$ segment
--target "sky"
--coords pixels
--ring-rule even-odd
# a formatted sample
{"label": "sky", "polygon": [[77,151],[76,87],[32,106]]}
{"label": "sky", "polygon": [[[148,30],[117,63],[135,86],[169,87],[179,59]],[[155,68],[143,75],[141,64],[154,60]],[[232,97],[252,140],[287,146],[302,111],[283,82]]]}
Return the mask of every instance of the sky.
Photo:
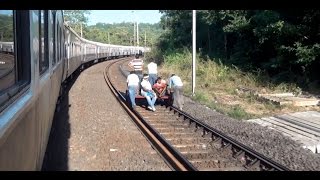
{"label": "sky", "polygon": [[0,14],[7,15],[12,15],[13,11],[11,10],[0,10]]}
{"label": "sky", "polygon": [[151,24],[155,23],[160,22],[161,14],[158,10],[135,10],[132,12],[133,10],[92,10],[90,15],[88,17],[88,25],[94,25],[99,22],[104,23],[114,23],[129,22],[133,22],[135,18],[135,16],[139,23],[151,23]]}

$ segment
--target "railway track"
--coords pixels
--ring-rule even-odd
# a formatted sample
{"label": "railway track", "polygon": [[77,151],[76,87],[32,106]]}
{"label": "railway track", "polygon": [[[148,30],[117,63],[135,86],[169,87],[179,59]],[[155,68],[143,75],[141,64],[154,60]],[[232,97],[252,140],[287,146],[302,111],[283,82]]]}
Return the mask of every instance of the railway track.
{"label": "railway track", "polygon": [[10,54],[0,53],[0,80],[12,73],[14,70],[14,66],[13,59],[14,61],[14,56]]}
{"label": "railway track", "polygon": [[139,105],[135,111],[128,107],[124,96],[125,87],[125,83],[119,84],[112,83],[112,76],[108,73],[111,66],[116,66],[123,65],[121,60],[113,62],[105,69],[105,80],[121,104],[131,117],[136,124],[146,136],[148,140],[174,170],[185,171],[205,170],[208,171],[289,171],[289,169],[256,152],[215,129],[205,124],[172,106],[164,106],[166,105],[157,106],[157,112],[148,111],[145,104]]}

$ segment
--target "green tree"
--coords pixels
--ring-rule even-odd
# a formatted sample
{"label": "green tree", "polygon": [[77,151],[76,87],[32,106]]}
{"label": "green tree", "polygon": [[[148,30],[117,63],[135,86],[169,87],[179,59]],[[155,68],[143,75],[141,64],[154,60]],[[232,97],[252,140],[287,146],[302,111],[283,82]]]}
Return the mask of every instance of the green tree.
{"label": "green tree", "polygon": [[6,15],[0,14],[0,41],[14,42],[13,41],[13,34],[14,36],[13,27],[13,19],[12,12],[10,15]]}
{"label": "green tree", "polygon": [[87,16],[90,15],[91,11],[89,10],[64,10],[64,21],[68,23],[69,26],[73,28],[80,36],[81,32],[81,27],[82,25],[82,30],[83,32],[85,28],[86,29],[88,21],[88,20]]}
{"label": "green tree", "polygon": [[[296,82],[298,76],[303,76],[302,81],[317,80],[320,74],[317,68],[320,64],[319,50],[320,44],[320,10],[287,10],[201,10],[197,11],[197,51],[204,57],[210,56],[213,59],[220,59],[224,64],[235,65],[244,70],[253,72],[259,69],[278,79],[292,81]],[[162,54],[170,53],[185,48],[190,49],[192,43],[191,32],[192,21],[191,14],[191,10],[162,10],[161,27],[165,30],[157,43],[158,47]]]}
{"label": "green tree", "polygon": [[[87,39],[104,43],[107,43],[121,45],[134,45],[133,39],[134,35],[134,28],[133,23],[127,22],[124,22],[120,23],[109,24],[103,23],[98,23],[94,25],[87,27],[89,28],[85,35]],[[158,38],[162,33],[163,32],[160,27],[158,22],[154,24],[144,23],[139,23],[139,34],[140,46],[144,46],[145,41],[146,39],[146,46],[151,47],[153,46]]]}

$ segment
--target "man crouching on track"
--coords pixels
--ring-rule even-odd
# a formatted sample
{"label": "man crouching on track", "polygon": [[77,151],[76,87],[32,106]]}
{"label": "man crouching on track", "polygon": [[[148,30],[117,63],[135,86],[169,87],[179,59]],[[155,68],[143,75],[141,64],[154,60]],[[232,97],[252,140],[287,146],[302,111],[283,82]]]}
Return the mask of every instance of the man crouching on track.
{"label": "man crouching on track", "polygon": [[135,99],[137,92],[139,89],[139,82],[140,82],[139,78],[137,74],[135,74],[135,71],[131,71],[129,75],[128,74],[127,78],[128,94],[130,99],[132,108],[135,109],[136,107]]}
{"label": "man crouching on track", "polygon": [[144,74],[143,77],[143,79],[141,83],[141,95],[145,97],[147,100],[149,106],[148,107],[149,110],[156,111],[154,104],[155,104],[157,98],[156,94],[152,89],[152,87],[149,81],[148,80],[149,77],[148,74]]}

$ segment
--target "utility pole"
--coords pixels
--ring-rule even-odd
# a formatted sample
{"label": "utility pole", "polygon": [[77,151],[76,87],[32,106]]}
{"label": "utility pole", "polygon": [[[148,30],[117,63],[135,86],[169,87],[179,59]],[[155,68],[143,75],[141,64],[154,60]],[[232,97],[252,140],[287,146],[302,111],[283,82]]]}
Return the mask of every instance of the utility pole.
{"label": "utility pole", "polygon": [[132,12],[134,15],[136,26],[136,31],[133,33],[136,35],[136,39],[135,38],[134,41],[136,40],[137,41],[136,44],[136,46],[139,46],[139,33],[138,22],[135,11],[132,11]]}
{"label": "utility pole", "polygon": [[110,45],[110,33],[108,31],[108,42]]}
{"label": "utility pole", "polygon": [[137,46],[139,46],[139,34],[138,21],[137,22]]}
{"label": "utility pole", "polygon": [[145,33],[145,38],[144,43],[145,41],[144,45],[146,48],[146,30]]}
{"label": "utility pole", "polygon": [[81,31],[81,39],[82,37],[82,23],[80,23]]}
{"label": "utility pole", "polygon": [[196,75],[195,77],[196,70],[195,72],[196,64],[195,65],[196,57],[196,10],[193,10],[193,19],[192,23],[193,21],[192,28],[192,37],[193,35],[192,42],[193,50],[192,54],[193,52],[192,61],[192,94],[194,97],[195,93],[195,81]]}
{"label": "utility pole", "polygon": [[134,21],[134,37],[133,46],[135,46],[136,36],[136,25]]}
{"label": "utility pole", "polygon": [[133,14],[132,18],[134,15],[135,19],[133,20],[134,28],[134,33],[133,42],[133,46],[136,46],[136,21],[135,12],[133,11],[131,11]]}

